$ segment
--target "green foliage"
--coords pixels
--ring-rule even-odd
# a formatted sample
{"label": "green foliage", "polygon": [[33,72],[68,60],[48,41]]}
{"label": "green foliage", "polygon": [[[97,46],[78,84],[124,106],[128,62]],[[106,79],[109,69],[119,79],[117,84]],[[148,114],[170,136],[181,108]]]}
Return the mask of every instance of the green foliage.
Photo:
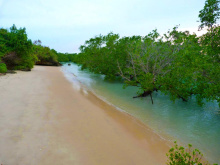
{"label": "green foliage", "polygon": [[48,48],[50,47],[43,46],[42,47],[41,42],[42,41],[39,40],[35,41],[32,49],[33,54],[37,57],[36,64],[39,65],[49,65],[58,66],[61,64],[58,61],[58,59],[57,52],[53,49]]}
{"label": "green foliage", "polygon": [[202,51],[209,56],[210,60],[211,60],[216,63],[220,63],[220,46],[219,48],[220,42],[220,26],[215,26],[211,29],[209,29],[207,33],[202,36],[201,37]]}
{"label": "green foliage", "polygon": [[163,40],[163,37],[160,37],[159,33],[155,30],[144,37],[137,36],[133,36],[130,44],[127,49],[128,53],[127,59],[127,63],[121,72],[122,77],[127,80],[126,83],[134,85],[140,87],[142,91],[147,92],[152,92],[159,89],[161,86],[161,78],[168,74],[170,69],[169,67],[172,63],[175,57],[176,52],[172,50],[175,49],[171,42],[170,36],[167,38],[165,43]]}
{"label": "green foliage", "polygon": [[0,31],[0,60],[4,62],[7,66],[8,69],[23,70],[31,70],[32,67],[33,69],[34,64],[49,65],[53,65],[57,66],[61,65],[58,61],[58,56],[56,51],[55,50],[51,50],[49,47],[41,46],[41,41],[39,40],[35,41],[32,45],[32,41],[28,39],[26,32],[26,29],[24,28],[17,29],[15,25],[13,25],[9,30],[1,28]]}
{"label": "green foliage", "polygon": [[199,38],[196,34],[191,34],[187,31],[183,32],[177,30],[179,27],[175,27],[170,31],[163,35],[161,35],[155,30],[145,36],[136,36],[120,38],[118,34],[109,33],[105,36],[101,35],[95,37],[88,40],[79,48],[81,52],[75,57],[74,62],[81,64],[82,69],[88,68],[92,72],[105,75],[105,78],[109,80],[122,79],[126,86],[135,86],[140,87],[139,96],[144,96],[151,95],[153,91],[160,91],[170,96],[171,100],[181,99],[184,101],[188,101],[194,95],[199,105],[203,104],[205,100],[210,101],[217,101],[220,107],[220,48],[219,46],[220,30],[219,26],[215,26],[216,22],[220,15],[219,8],[219,0],[206,0],[204,9],[200,11],[199,17],[201,21],[200,29],[208,25],[208,32]]}
{"label": "green foliage", "polygon": [[71,54],[65,53],[66,54],[62,53],[57,53],[58,61],[61,62],[74,62],[75,60],[75,56],[78,54],[73,53],[75,54]]}
{"label": "green foliage", "polygon": [[175,100],[176,98],[180,98],[185,101],[189,99],[191,95],[195,95],[198,94],[195,89],[200,82],[198,81],[201,76],[205,64],[203,63],[206,61],[204,57],[201,53],[201,47],[198,42],[199,38],[195,35],[190,35],[187,31],[185,32],[179,32],[176,31],[172,32],[176,36],[175,43],[172,45],[178,49],[178,50],[175,55],[175,59],[169,68],[170,70],[165,76],[161,78],[160,83],[161,85],[162,83],[161,89],[163,92],[168,93],[171,97],[172,100]]}
{"label": "green foliage", "polygon": [[200,24],[199,28],[202,29],[206,26],[209,28],[212,28],[215,23],[216,23],[218,18],[219,18],[220,14],[220,9],[219,5],[220,1],[218,0],[206,0],[204,8],[198,13],[200,13],[199,16],[201,22],[201,26]]}
{"label": "green foliage", "polygon": [[[126,86],[137,86],[140,88],[139,95],[144,96],[151,95],[152,92],[159,90],[164,93],[170,95],[171,99],[174,100],[181,98],[184,102],[190,99],[193,94],[196,97],[198,104],[202,105],[205,99],[209,101],[219,100],[219,66],[216,61],[216,54],[213,58],[213,50],[208,53],[208,49],[204,47],[209,47],[210,45],[204,42],[208,40],[206,36],[198,37],[194,34],[191,34],[187,31],[183,32],[177,31],[177,27],[174,27],[172,31],[168,31],[167,34],[161,35],[155,30],[143,37],[137,36],[119,38],[119,35],[111,33],[105,36],[100,35],[86,41],[85,44],[80,47],[81,52],[76,57],[74,62],[82,65],[82,69],[88,68],[92,72],[100,74],[104,74],[106,79],[111,80],[117,79],[119,78],[123,80]],[[214,52],[218,52],[218,41],[216,41],[215,45],[216,51]],[[218,36],[218,31],[216,30],[214,38]],[[211,54],[208,57],[207,54]]]}
{"label": "green foliage", "polygon": [[0,63],[0,73],[6,73],[7,71],[7,69],[6,64],[2,63]]}
{"label": "green foliage", "polygon": [[13,25],[9,30],[1,28],[0,31],[0,57],[3,62],[7,65],[7,68],[12,69],[22,69],[29,70],[34,67],[33,66],[35,62],[36,58],[32,53],[32,41],[27,38],[26,29],[24,28],[17,29],[15,25]]}
{"label": "green foliage", "polygon": [[8,31],[5,29],[0,29],[0,60],[2,56],[3,57],[7,51],[7,48],[5,44],[6,44],[6,41],[8,37]]}
{"label": "green foliage", "polygon": [[208,101],[212,100],[216,100],[218,101],[220,107],[220,58],[220,49],[219,44],[220,46],[220,39],[219,41],[220,35],[220,26],[211,26],[213,27],[209,28],[207,33],[200,37],[200,42],[204,56],[205,59],[203,65],[204,66],[202,75],[200,79],[201,82],[203,82],[198,85],[198,89],[197,92],[201,94],[197,95],[202,97],[200,98],[204,98]]}
{"label": "green foliage", "polygon": [[[168,155],[167,153],[168,160],[167,164],[170,165],[203,165],[210,165],[209,163],[204,161],[203,158],[203,154],[197,149],[192,150],[192,146],[193,145],[189,144],[187,149],[181,146],[178,146],[176,140],[175,142],[175,146],[170,149]],[[214,165],[216,165],[215,163]]]}
{"label": "green foliage", "polygon": [[117,34],[109,33],[108,35],[104,36],[100,35],[90,39],[85,42],[85,44],[80,47],[81,53],[76,56],[75,61],[76,62],[81,64],[82,65],[82,69],[87,68],[89,68],[92,72],[106,75],[106,77],[104,78],[111,80],[115,79],[117,74],[119,70],[117,66],[117,59],[120,60],[123,55],[118,51],[117,47],[121,46],[116,44],[119,37]]}
{"label": "green foliage", "polygon": [[36,56],[38,60],[37,61],[37,62],[41,62],[52,61],[50,62],[54,61],[57,61],[57,57],[55,53],[51,51],[49,47],[45,47],[40,45],[34,45],[33,48],[33,52]]}
{"label": "green foliage", "polygon": [[40,40],[36,40],[38,41],[34,41],[33,49],[33,53],[37,58],[36,64],[39,65],[60,65],[59,61],[60,62],[65,62],[74,61],[74,58],[76,54],[67,54],[59,53],[55,50],[48,47],[42,46]]}

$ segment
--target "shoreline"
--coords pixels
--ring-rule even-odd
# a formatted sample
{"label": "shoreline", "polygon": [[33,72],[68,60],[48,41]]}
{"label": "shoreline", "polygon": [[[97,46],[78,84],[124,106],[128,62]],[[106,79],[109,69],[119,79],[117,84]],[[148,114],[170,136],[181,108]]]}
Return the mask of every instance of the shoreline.
{"label": "shoreline", "polygon": [[[139,119],[134,116],[128,112],[117,106],[110,102],[105,98],[99,95],[93,90],[87,88],[83,83],[78,80],[76,75],[72,73],[67,73],[74,77],[74,80],[71,78],[73,81],[70,80],[70,77],[67,77],[65,73],[65,70],[64,72],[62,67],[60,70],[64,75],[65,78],[72,84],[77,85],[82,87],[84,92],[88,94],[94,96],[92,97],[96,97],[96,99],[101,101],[111,107],[115,110],[122,114],[127,115],[132,119],[130,120],[136,120],[141,125],[147,129],[151,130],[153,132],[162,139],[166,141],[167,141],[169,147],[172,147],[175,141],[172,136],[164,133],[162,134],[158,133],[158,132],[147,125]],[[184,145],[185,144],[177,143],[180,145]]]}
{"label": "shoreline", "polygon": [[[72,73],[65,72],[64,68],[60,68],[61,72],[63,73],[65,78],[72,84],[80,86],[83,88],[84,93],[91,95],[96,98],[96,100],[102,101],[102,102],[106,104],[110,107],[117,111],[123,115],[127,115],[131,120],[135,120],[143,129],[146,129],[155,134],[160,138],[165,141],[166,145],[170,148],[174,146],[174,141],[177,141],[179,146],[188,147],[188,143],[186,144],[179,140],[181,139],[174,139],[174,137],[166,133],[158,133],[158,130],[156,130],[152,128],[145,123],[140,119],[134,116],[130,113],[115,105],[109,101],[104,97],[96,93],[97,92],[93,89],[89,88],[79,80],[78,80],[76,75],[75,74],[71,72]],[[207,163],[208,161],[207,157],[202,157],[203,163]],[[213,163],[215,162],[209,158],[209,161]],[[95,104],[97,102],[93,100],[92,102]],[[193,146],[194,149],[197,147]]]}
{"label": "shoreline", "polygon": [[3,125],[0,131],[0,163],[5,164],[101,164],[165,164],[167,159],[166,154],[169,149],[169,142],[163,139],[149,128],[131,115],[120,111],[102,100],[92,93],[87,91],[81,87],[74,86],[67,79],[58,67],[51,67],[35,66],[32,72],[19,72],[15,75],[1,76],[0,81],[0,90],[4,89],[0,96],[1,101],[0,108],[0,113],[4,115],[4,120],[0,120],[0,124]]}

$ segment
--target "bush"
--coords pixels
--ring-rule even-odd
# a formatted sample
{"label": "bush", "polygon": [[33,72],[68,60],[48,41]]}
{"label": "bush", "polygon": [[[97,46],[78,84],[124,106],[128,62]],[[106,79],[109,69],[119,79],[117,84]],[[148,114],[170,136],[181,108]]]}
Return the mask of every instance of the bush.
{"label": "bush", "polygon": [[[178,147],[176,140],[175,142],[175,146],[169,150],[169,153],[167,154],[168,160],[167,164],[170,165],[211,165],[207,162],[205,162],[201,159],[203,158],[203,154],[197,149],[192,150],[192,145],[190,144],[188,145],[188,149],[183,148],[185,147],[179,146]],[[218,164],[213,164],[216,165]]]}
{"label": "bush", "polygon": [[7,69],[6,64],[2,63],[0,63],[0,73],[6,73],[7,71]]}
{"label": "bush", "polygon": [[19,68],[26,69],[24,70],[29,70],[33,67],[36,60],[36,57],[33,55],[32,50],[32,41],[28,39],[27,32],[26,34],[26,29],[24,28],[17,29],[15,25],[13,25],[9,30],[1,28],[0,31],[0,60],[5,63],[8,69],[13,70]]}

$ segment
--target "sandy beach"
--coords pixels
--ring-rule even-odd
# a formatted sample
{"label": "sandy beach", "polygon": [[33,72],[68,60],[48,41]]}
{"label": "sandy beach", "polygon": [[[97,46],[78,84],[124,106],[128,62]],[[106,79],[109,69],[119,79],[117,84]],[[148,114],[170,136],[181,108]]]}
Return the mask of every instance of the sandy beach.
{"label": "sandy beach", "polygon": [[52,67],[37,66],[30,72],[19,72],[16,74],[8,74],[4,76],[0,76],[0,164],[7,165],[103,165],[161,165],[166,164],[166,153],[169,151],[168,142],[162,139],[149,128],[133,117],[123,112],[118,111],[114,107],[107,104],[85,89],[76,82],[76,86],[67,80],[61,71],[61,67]]}

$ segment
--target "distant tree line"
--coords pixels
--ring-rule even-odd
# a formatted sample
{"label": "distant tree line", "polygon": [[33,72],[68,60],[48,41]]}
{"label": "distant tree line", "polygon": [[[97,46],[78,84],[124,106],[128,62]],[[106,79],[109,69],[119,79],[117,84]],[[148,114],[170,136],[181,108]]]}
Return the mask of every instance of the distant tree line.
{"label": "distant tree line", "polygon": [[8,69],[11,70],[24,70],[28,71],[32,69],[34,65],[34,64],[39,65],[50,65],[57,66],[62,65],[58,62],[64,62],[73,61],[74,55],[75,54],[67,54],[59,53],[53,49],[48,48],[50,47],[43,46],[41,45],[41,41],[39,40],[32,42],[27,36],[26,29],[24,28],[16,29],[18,28],[14,25],[9,29],[0,28],[0,73],[6,73]]}
{"label": "distant tree line", "polygon": [[189,100],[191,96],[195,96],[199,105],[202,105],[204,100],[211,101],[217,100],[220,106],[220,27],[215,23],[219,17],[219,1],[215,0],[206,0],[204,9],[200,11],[199,17],[201,22],[200,29],[205,27],[208,29],[207,33],[199,37],[195,34],[190,34],[189,31],[178,31],[178,27],[174,27],[165,34],[161,35],[155,29],[146,36],[140,36],[124,37],[120,38],[118,34],[110,33],[106,36],[100,35],[86,41],[84,45],[80,46],[80,53],[75,57],[74,62],[80,64],[82,69],[88,68],[92,72],[105,75],[105,78],[109,80],[122,79],[126,86],[136,86],[140,88],[139,94],[135,97],[142,97],[150,95],[153,104],[152,92],[156,91],[160,91],[170,96],[172,100],[179,98],[185,101]]}
{"label": "distant tree line", "polygon": [[74,62],[75,60],[75,56],[76,58],[77,53],[69,54],[71,53],[64,53],[66,54],[62,53],[57,53],[58,61],[61,62]]}

